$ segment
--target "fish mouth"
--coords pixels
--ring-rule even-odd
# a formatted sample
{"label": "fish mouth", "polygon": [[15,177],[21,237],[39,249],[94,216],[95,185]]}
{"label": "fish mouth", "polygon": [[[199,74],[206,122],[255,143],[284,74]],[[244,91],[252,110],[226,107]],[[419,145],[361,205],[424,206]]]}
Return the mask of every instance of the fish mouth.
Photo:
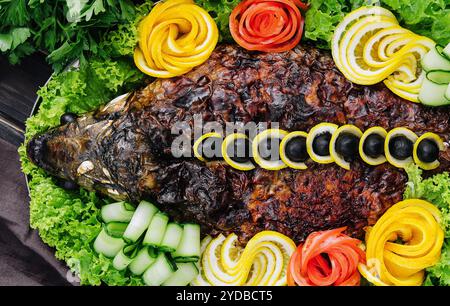
{"label": "fish mouth", "polygon": [[27,143],[26,148],[28,158],[36,165],[42,168],[47,171],[52,172],[52,168],[50,164],[47,159],[48,153],[48,138],[49,138],[48,134],[39,135],[35,136]]}

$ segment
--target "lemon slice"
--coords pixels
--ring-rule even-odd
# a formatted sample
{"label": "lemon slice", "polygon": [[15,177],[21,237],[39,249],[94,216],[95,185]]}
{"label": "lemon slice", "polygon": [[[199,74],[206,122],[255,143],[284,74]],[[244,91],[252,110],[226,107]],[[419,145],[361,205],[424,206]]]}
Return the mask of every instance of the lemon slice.
{"label": "lemon slice", "polygon": [[385,153],[387,161],[394,166],[398,168],[403,168],[412,163],[413,161],[413,157],[411,156],[403,160],[397,159],[393,157],[389,149],[389,144],[390,140],[396,136],[404,136],[414,143],[418,138],[418,137],[415,133],[408,129],[403,127],[398,127],[400,128],[395,128],[389,132],[386,136],[385,143]]}
{"label": "lemon slice", "polygon": [[397,89],[405,91],[409,91],[413,93],[419,93],[424,79],[426,74],[423,70],[418,78],[413,82],[403,82],[397,79],[392,75],[388,77],[385,81],[388,81],[391,87],[393,87]]}
{"label": "lemon slice", "polygon": [[[390,61],[392,61],[392,56],[386,56],[386,48],[394,43],[398,43],[398,41],[404,41],[407,33],[412,33],[407,30],[403,28],[398,25],[393,25],[393,26],[382,29],[377,32],[368,39],[363,47],[363,58],[366,63],[370,66],[375,67],[384,67],[390,64]],[[373,53],[377,55],[377,58],[374,58]],[[372,52],[376,50],[379,52]]]}
{"label": "lemon slice", "polygon": [[238,285],[241,283],[238,278],[226,272],[221,265],[219,257],[220,253],[221,246],[226,237],[221,234],[210,242],[205,251],[202,257],[202,268],[204,272],[206,280],[210,283],[217,286],[220,285]]}
{"label": "lemon slice", "polygon": [[365,17],[354,24],[344,35],[340,51],[340,55],[342,62],[342,72],[352,82],[363,85],[373,85],[383,80],[397,69],[402,63],[402,58],[395,58],[386,66],[379,68],[375,68],[368,65],[364,60],[361,53],[365,44],[364,37],[371,36],[378,31],[395,25],[392,20],[377,16],[373,16],[369,17]]}
{"label": "lemon slice", "polygon": [[205,161],[205,158],[200,154],[199,149],[200,144],[206,139],[212,137],[218,138],[222,138],[222,137],[219,133],[213,132],[208,133],[204,134],[195,141],[193,147],[193,152],[195,157],[201,161]]}
{"label": "lemon slice", "polygon": [[336,164],[337,164],[341,167],[347,170],[350,170],[350,163],[345,160],[344,157],[339,154],[336,150],[336,142],[339,136],[343,133],[349,133],[361,138],[362,134],[363,134],[360,129],[353,125],[346,125],[339,127],[332,135],[330,142],[330,154]]}
{"label": "lemon slice", "polygon": [[404,99],[413,102],[418,103],[420,102],[418,97],[420,93],[416,93],[417,89],[406,90],[400,89],[394,85],[389,79],[383,81],[383,82],[386,86],[388,88],[394,93],[400,97]]}
{"label": "lemon slice", "polygon": [[309,131],[306,142],[307,148],[308,153],[312,160],[318,163],[325,164],[331,163],[334,161],[331,155],[322,156],[315,153],[313,148],[313,144],[315,137],[325,133],[329,133],[331,135],[336,131],[338,127],[336,124],[328,123],[320,123],[315,126]]}
{"label": "lemon slice", "polygon": [[370,45],[377,50],[377,55],[380,60],[385,61],[389,60],[393,54],[387,54],[386,52],[387,48],[394,45],[398,48],[406,44],[415,37],[415,34],[397,25],[392,27],[381,30],[368,40],[365,47],[369,48]]}
{"label": "lemon slice", "polygon": [[289,167],[295,169],[303,170],[307,169],[307,165],[303,162],[297,162],[290,160],[287,156],[285,151],[286,147],[286,146],[291,139],[298,137],[303,137],[306,139],[308,134],[306,132],[300,131],[294,131],[285,136],[282,140],[280,144],[280,156],[282,161]]}
{"label": "lemon slice", "polygon": [[430,162],[424,162],[419,159],[417,151],[418,147],[422,140],[423,140],[427,139],[432,141],[435,142],[441,152],[442,151],[446,149],[442,140],[437,134],[429,132],[427,132],[418,138],[414,145],[413,154],[413,158],[415,163],[421,168],[425,170],[432,170],[438,167],[439,167],[440,163],[439,160],[437,160]]}
{"label": "lemon slice", "polygon": [[222,144],[222,155],[226,163],[230,165],[232,167],[239,170],[246,171],[253,170],[256,166],[250,161],[245,162],[241,163],[232,160],[228,154],[227,150],[228,146],[234,144],[232,143],[238,139],[248,139],[248,138],[245,134],[239,133],[235,133],[227,136],[224,140]]}
{"label": "lemon slice", "polygon": [[361,137],[359,145],[359,150],[360,156],[364,162],[370,165],[374,166],[382,164],[386,162],[386,158],[383,154],[379,156],[376,158],[371,157],[365,154],[364,149],[364,144],[368,136],[375,134],[379,135],[385,139],[387,134],[386,130],[384,128],[380,127],[372,127],[365,131]]}
{"label": "lemon slice", "polygon": [[358,269],[361,275],[368,281],[376,286],[389,286],[389,285],[383,282],[379,277],[374,275],[369,269],[366,265],[360,263],[358,266]]}
{"label": "lemon slice", "polygon": [[135,50],[134,55],[134,60],[135,64],[138,68],[140,70],[144,73],[148,75],[157,75],[161,78],[168,78],[176,76],[176,75],[168,71],[161,70],[148,66],[148,65],[144,56],[144,55],[138,46]]}
{"label": "lemon slice", "polygon": [[[210,284],[205,278],[201,263],[198,263],[196,265],[199,271],[198,275],[194,279],[190,284],[192,286],[209,286]],[[201,254],[204,254],[206,248],[212,240],[212,237],[208,235],[203,238],[200,246]],[[202,258],[200,261],[201,262]]]}
{"label": "lemon slice", "polygon": [[220,235],[214,239],[209,240],[208,244],[202,253],[202,258],[199,276],[190,284],[197,285],[277,285],[287,285],[286,274],[289,259],[296,247],[293,241],[289,238],[279,233],[270,231],[263,231],[254,236],[243,249],[237,245],[237,237],[234,233],[227,237]]}
{"label": "lemon slice", "polygon": [[353,11],[345,16],[343,20],[339,23],[334,32],[332,39],[331,48],[332,54],[334,61],[339,69],[342,65],[340,54],[340,49],[341,41],[343,36],[346,32],[348,27],[353,24],[361,18],[367,16],[372,16],[374,15],[379,16],[383,16],[389,19],[391,19],[393,24],[398,24],[396,18],[392,12],[388,10],[381,7],[375,6],[364,6],[360,8]]}
{"label": "lemon slice", "polygon": [[268,160],[261,157],[259,147],[262,143],[270,139],[279,139],[280,141],[289,133],[285,131],[280,129],[268,129],[258,134],[253,140],[252,143],[252,149],[253,157],[255,161],[258,165],[264,169],[271,170],[280,170],[288,166],[280,159],[276,160]]}

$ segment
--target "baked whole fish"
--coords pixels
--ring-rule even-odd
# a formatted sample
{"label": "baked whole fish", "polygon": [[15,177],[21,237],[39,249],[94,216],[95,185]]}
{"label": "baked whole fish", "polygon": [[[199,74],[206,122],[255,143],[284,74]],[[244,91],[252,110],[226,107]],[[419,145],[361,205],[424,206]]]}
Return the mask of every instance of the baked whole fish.
{"label": "baked whole fish", "polygon": [[[175,135],[171,135],[171,128],[177,122],[187,121],[192,124],[194,115],[200,115],[204,122],[216,121],[224,125],[228,122],[278,122],[281,129],[307,131],[318,123],[354,124],[363,130],[376,125],[390,130],[395,127],[407,127],[420,135],[426,132],[435,132],[448,142],[450,113],[447,108],[429,108],[403,100],[393,94],[381,84],[369,87],[352,84],[336,68],[329,53],[309,46],[300,46],[286,53],[253,53],[231,45],[222,45],[217,48],[208,61],[184,76],[156,81],[122,99],[118,99],[98,111],[79,117],[75,121],[49,131],[30,140],[27,147],[28,156],[36,164],[59,178],[75,182],[85,188],[99,192],[115,199],[136,202],[142,199],[151,199],[162,209],[180,221],[199,222],[205,233],[236,232],[244,242],[260,230],[277,230],[300,242],[312,231],[348,226],[347,233],[361,238],[365,226],[373,224],[387,208],[401,200],[407,178],[405,172],[387,164],[373,167],[356,160],[349,172],[333,164],[325,165],[310,163],[307,170],[284,169],[279,171],[268,171],[260,168],[250,171],[238,171],[221,161],[203,162],[194,158],[174,158],[171,153],[171,145]],[[441,166],[434,171],[450,170],[450,149],[440,152]]]}

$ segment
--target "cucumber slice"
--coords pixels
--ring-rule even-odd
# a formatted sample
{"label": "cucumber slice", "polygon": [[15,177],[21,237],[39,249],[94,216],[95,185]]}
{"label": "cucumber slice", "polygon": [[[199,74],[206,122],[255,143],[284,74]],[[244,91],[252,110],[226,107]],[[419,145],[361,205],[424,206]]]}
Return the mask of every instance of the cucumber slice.
{"label": "cucumber slice", "polygon": [[112,222],[105,225],[104,226],[105,232],[110,236],[117,238],[122,238],[127,227],[128,227],[128,223],[116,222]]}
{"label": "cucumber slice", "polygon": [[115,222],[128,222],[132,219],[135,209],[132,205],[125,202],[119,202],[106,205],[101,208],[101,216],[102,220],[106,223]]}
{"label": "cucumber slice", "polygon": [[450,84],[448,84],[445,95],[445,97],[449,102],[450,100]]}
{"label": "cucumber slice", "polygon": [[113,259],[113,267],[118,270],[121,271],[127,268],[128,266],[133,260],[137,255],[139,250],[138,245],[139,245],[137,242],[136,244],[128,245],[122,248]]}
{"label": "cucumber slice", "polygon": [[189,284],[190,282],[196,278],[199,272],[199,271],[195,264],[193,263],[178,263],[177,266],[177,271],[170,276],[163,284],[162,282],[162,286],[185,286]]}
{"label": "cucumber slice", "polygon": [[160,246],[160,250],[168,252],[174,252],[178,246],[180,242],[183,231],[183,229],[179,224],[173,223],[169,223],[167,226],[165,233]]}
{"label": "cucumber slice", "polygon": [[450,42],[442,51],[442,52],[447,59],[450,60]]}
{"label": "cucumber slice", "polygon": [[145,247],[139,251],[137,255],[131,263],[130,262],[129,268],[131,272],[135,275],[140,275],[145,272],[145,271],[150,265],[154,263],[157,257],[157,253],[154,248],[150,247]]}
{"label": "cucumber slice", "polygon": [[446,71],[450,70],[450,60],[449,60],[440,54],[436,48],[433,48],[423,57],[421,62],[422,66],[423,69],[428,72],[428,71],[435,70],[446,70]]}
{"label": "cucumber slice", "polygon": [[426,78],[423,82],[419,95],[419,99],[422,104],[430,106],[440,106],[450,104],[450,101],[445,98],[445,94],[448,86],[446,85],[442,85],[436,84],[432,82]]}
{"label": "cucumber slice", "polygon": [[200,256],[200,226],[197,224],[184,224],[183,228],[183,232],[180,243],[177,248],[173,255],[176,262],[195,262],[199,260]]}
{"label": "cucumber slice", "polygon": [[143,275],[143,279],[146,284],[150,286],[159,286],[165,281],[170,278],[177,269],[177,267],[172,260],[168,254],[164,253],[160,253],[158,257],[154,263],[147,269]]}
{"label": "cucumber slice", "polygon": [[105,226],[96,238],[93,245],[94,250],[99,254],[102,254],[107,257],[111,258],[115,257],[118,252],[124,247],[125,243],[123,239],[119,238],[109,235]]}
{"label": "cucumber slice", "polygon": [[123,238],[132,242],[136,242],[139,238],[145,231],[148,227],[153,217],[159,210],[154,205],[150,203],[145,201],[141,201],[136,210],[126,230]]}
{"label": "cucumber slice", "polygon": [[149,226],[145,236],[143,242],[144,245],[148,245],[156,247],[160,246],[164,236],[166,229],[168,223],[169,217],[163,213],[158,212],[160,213],[155,214]]}
{"label": "cucumber slice", "polygon": [[429,71],[426,76],[428,78],[427,79],[436,84],[442,85],[446,85],[450,83],[450,71],[436,70],[432,70],[434,71]]}

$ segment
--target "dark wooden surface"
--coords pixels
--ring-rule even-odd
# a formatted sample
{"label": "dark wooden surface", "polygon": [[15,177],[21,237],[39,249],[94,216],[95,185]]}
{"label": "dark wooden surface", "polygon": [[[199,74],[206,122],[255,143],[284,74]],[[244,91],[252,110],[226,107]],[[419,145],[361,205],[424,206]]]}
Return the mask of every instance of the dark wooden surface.
{"label": "dark wooden surface", "polygon": [[5,57],[0,57],[0,286],[7,285],[68,285],[66,278],[67,268],[63,262],[57,260],[54,256],[54,251],[43,243],[39,237],[37,231],[30,228],[29,223],[29,200],[25,177],[21,171],[17,148],[23,141],[23,133],[25,129],[25,122],[33,108],[36,98],[36,92],[47,80],[51,74],[51,69],[45,62],[45,57],[40,53],[27,58],[21,65],[11,66]]}
{"label": "dark wooden surface", "polygon": [[25,122],[31,112],[36,99],[36,92],[48,79],[51,74],[51,67],[45,61],[44,55],[39,53],[26,58],[20,65],[11,66],[5,57],[0,56],[0,138],[16,146],[20,144],[23,140],[23,133],[25,129]]}

